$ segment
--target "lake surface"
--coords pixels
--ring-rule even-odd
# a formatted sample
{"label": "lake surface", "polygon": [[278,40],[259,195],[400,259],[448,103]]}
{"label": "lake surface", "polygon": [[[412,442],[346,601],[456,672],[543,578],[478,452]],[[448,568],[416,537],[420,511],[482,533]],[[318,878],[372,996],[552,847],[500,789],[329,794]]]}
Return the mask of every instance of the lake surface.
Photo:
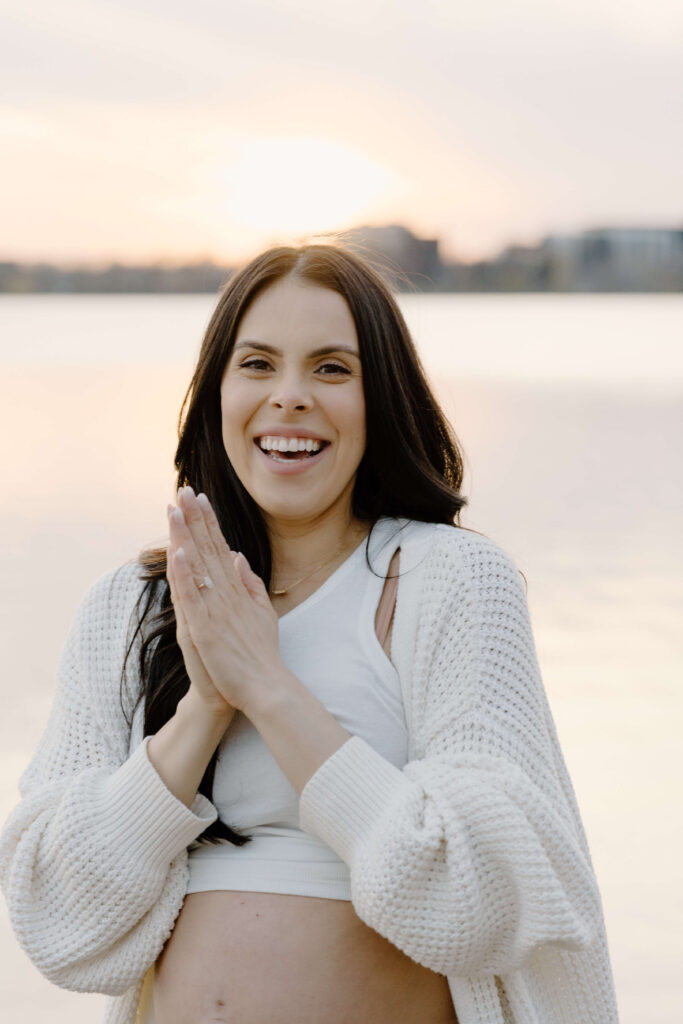
{"label": "lake surface", "polygon": [[[468,458],[463,523],[487,534],[507,550],[524,572],[541,668],[584,821],[603,898],[622,1024],[668,1024],[678,1018],[682,959],[680,862],[682,854],[680,739],[683,723],[681,613],[683,606],[683,296],[448,296],[400,297],[426,367]],[[177,414],[214,300],[206,296],[0,296],[0,422],[4,444],[4,487],[0,501],[1,631],[5,664],[0,687],[5,714],[0,725],[0,815],[3,819],[17,800],[16,783],[41,734],[51,704],[57,660],[78,602],[95,577],[165,536],[165,506],[172,496]],[[84,1024],[99,1020],[104,997],[63,992],[43,979],[16,944],[0,900],[0,990],[13,1018],[29,1023]]]}

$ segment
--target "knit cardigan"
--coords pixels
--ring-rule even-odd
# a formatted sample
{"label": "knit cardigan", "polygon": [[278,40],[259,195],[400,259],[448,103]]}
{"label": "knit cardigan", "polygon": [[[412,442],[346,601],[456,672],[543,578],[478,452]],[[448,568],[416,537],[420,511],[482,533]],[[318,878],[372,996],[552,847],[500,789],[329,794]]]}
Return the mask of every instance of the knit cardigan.
{"label": "knit cardigan", "polygon": [[[600,895],[577,805],[539,672],[525,593],[518,569],[500,547],[480,534],[453,526],[413,523],[402,545],[391,654],[400,678],[409,735],[408,763],[399,770],[359,736],[350,737],[309,779],[300,797],[300,827],[326,842],[349,866],[352,906],[359,917],[418,963],[447,977],[459,1024],[616,1024],[617,1013]],[[100,577],[82,601],[62,656],[54,703],[40,744],[19,781],[20,801],[4,824],[0,838],[0,880],[17,940],[44,977],[65,989],[109,994],[104,1024],[134,1024],[145,977],[169,938],[186,894],[188,846],[218,815],[213,803],[198,793],[189,809],[170,792],[150,761],[139,715],[130,728],[121,706],[119,682],[133,607],[143,585],[134,562]]]}

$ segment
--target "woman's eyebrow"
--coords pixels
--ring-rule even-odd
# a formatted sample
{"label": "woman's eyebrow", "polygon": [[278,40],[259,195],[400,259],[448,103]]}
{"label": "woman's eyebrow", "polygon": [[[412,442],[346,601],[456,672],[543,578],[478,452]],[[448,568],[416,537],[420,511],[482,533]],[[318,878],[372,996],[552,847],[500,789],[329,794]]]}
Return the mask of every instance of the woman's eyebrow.
{"label": "woman's eyebrow", "polygon": [[[317,349],[309,353],[309,357],[316,357],[340,352],[344,352],[355,356],[360,359],[359,353],[354,347],[343,345],[329,345]],[[276,347],[262,342],[247,340],[243,340],[234,345],[234,351],[244,348],[250,348],[270,353],[276,355],[282,355],[282,351]]]}

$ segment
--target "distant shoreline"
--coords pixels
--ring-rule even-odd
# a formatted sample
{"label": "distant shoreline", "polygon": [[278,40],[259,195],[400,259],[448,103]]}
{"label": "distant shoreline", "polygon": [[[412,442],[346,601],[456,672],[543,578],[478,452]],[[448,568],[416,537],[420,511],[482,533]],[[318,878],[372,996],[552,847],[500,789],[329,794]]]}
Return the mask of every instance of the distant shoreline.
{"label": "distant shoreline", "polygon": [[[438,293],[683,293],[683,228],[596,228],[573,235],[563,234],[548,235],[535,246],[510,245],[492,258],[472,263],[444,261],[440,255],[438,239],[420,239],[401,225],[354,228],[341,239],[376,264],[397,292]],[[174,265],[150,264],[137,265],[112,262],[105,266],[69,266],[43,262],[0,261],[0,294],[218,294],[235,269],[209,260]]]}

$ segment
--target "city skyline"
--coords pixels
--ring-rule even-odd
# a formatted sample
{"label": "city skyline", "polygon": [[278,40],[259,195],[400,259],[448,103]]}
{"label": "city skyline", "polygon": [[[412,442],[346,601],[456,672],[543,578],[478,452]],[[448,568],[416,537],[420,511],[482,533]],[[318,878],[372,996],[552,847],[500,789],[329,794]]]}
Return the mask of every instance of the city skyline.
{"label": "city skyline", "polygon": [[[443,259],[438,239],[421,239],[401,224],[373,226],[360,224],[339,238],[315,238],[310,241],[341,241],[374,262],[396,291],[464,292],[683,292],[683,225],[649,228],[640,226],[620,227],[595,227],[579,233],[550,233],[534,245],[511,244],[488,258],[470,263]],[[237,268],[209,260],[191,262],[134,264],[113,262],[94,264],[24,263],[0,260],[0,293],[211,293],[219,291]]]}

